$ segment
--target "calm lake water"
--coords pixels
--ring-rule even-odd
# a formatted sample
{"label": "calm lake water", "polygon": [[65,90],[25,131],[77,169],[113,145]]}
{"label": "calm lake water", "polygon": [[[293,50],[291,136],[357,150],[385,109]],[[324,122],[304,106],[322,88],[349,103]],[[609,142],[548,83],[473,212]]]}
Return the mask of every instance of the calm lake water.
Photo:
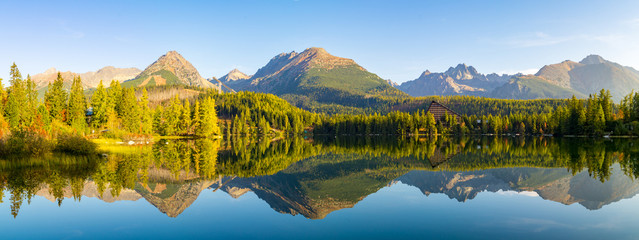
{"label": "calm lake water", "polygon": [[639,141],[630,139],[486,138],[399,139],[394,138],[331,138],[268,140],[237,139],[232,141],[207,140],[189,141],[161,141],[152,146],[138,147],[111,147],[108,156],[88,157],[57,155],[26,159],[0,160],[0,223],[3,239],[150,239],[222,238],[245,239],[257,238],[298,239],[393,239],[433,238],[438,239],[639,239],[639,180]]}

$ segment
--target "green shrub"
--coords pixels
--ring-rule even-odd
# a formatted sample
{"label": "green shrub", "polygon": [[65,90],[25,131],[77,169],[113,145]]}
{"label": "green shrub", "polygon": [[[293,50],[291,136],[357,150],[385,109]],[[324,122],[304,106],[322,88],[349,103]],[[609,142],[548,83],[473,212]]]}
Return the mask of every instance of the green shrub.
{"label": "green shrub", "polygon": [[73,134],[66,134],[58,136],[57,143],[55,147],[55,151],[76,154],[89,154],[96,153],[97,149],[97,144],[94,143],[82,136]]}
{"label": "green shrub", "polygon": [[19,131],[11,134],[8,136],[0,140],[0,155],[41,155],[50,151],[52,147],[51,142],[44,137],[38,134],[23,131]]}

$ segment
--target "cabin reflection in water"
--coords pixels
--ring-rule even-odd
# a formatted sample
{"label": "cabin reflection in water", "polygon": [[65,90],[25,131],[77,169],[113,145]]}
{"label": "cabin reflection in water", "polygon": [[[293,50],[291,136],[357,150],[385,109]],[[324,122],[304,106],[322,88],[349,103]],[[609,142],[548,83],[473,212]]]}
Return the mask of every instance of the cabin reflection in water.
{"label": "cabin reflection in water", "polygon": [[85,197],[96,198],[106,202],[145,200],[169,217],[178,217],[194,202],[203,191],[222,191],[234,198],[239,198],[248,193],[253,193],[277,212],[295,215],[300,214],[309,219],[322,219],[334,211],[355,206],[359,201],[385,187],[399,182],[417,188],[427,196],[434,193],[442,194],[461,202],[473,199],[481,192],[516,191],[569,205],[577,202],[587,209],[594,210],[639,193],[639,181],[634,181],[639,168],[637,162],[636,140],[601,141],[586,139],[520,138],[455,138],[421,139],[357,138],[319,139],[294,139],[275,141],[240,139],[225,142],[215,141],[174,141],[157,144],[152,147],[137,147],[128,152],[110,154],[107,158],[54,155],[41,158],[0,161],[0,185],[5,203],[11,205],[11,215],[18,216],[20,208],[29,203],[31,198],[39,196],[61,205],[66,198],[80,201]]}

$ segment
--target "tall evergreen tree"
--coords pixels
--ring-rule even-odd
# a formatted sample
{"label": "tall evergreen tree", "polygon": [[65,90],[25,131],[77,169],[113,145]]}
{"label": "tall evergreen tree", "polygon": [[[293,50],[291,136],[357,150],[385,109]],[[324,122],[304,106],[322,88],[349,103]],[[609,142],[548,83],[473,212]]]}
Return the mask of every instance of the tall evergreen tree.
{"label": "tall evergreen tree", "polygon": [[83,89],[81,79],[79,76],[73,79],[71,90],[69,97],[67,108],[67,123],[79,131],[82,132],[86,129],[86,100]]}
{"label": "tall evergreen tree", "polygon": [[25,108],[28,104],[28,100],[25,83],[19,70],[16,64],[14,62],[11,67],[10,74],[10,81],[11,85],[9,88],[9,92],[5,111],[6,119],[12,131],[17,131],[26,130],[27,125],[27,112]]}
{"label": "tall evergreen tree", "polygon": [[593,133],[591,134],[597,135],[601,135],[604,133],[605,123],[606,122],[605,118],[605,114],[603,108],[600,104],[597,104],[596,110],[597,109],[594,119],[593,126]]}
{"label": "tall evergreen tree", "polygon": [[149,99],[147,90],[144,88],[142,93],[142,97],[139,103],[140,103],[140,108],[141,120],[141,132],[144,134],[151,134],[153,131],[153,113],[150,108],[149,105]]}
{"label": "tall evergreen tree", "polygon": [[201,123],[201,108],[200,101],[198,100],[196,100],[194,104],[194,107],[192,116],[192,120],[191,124],[192,126],[192,130],[194,134],[198,134],[195,132],[200,129]]}
{"label": "tall evergreen tree", "polygon": [[50,115],[53,120],[57,120],[61,122],[65,120],[64,117],[64,111],[66,110],[67,100],[67,93],[64,89],[64,80],[59,71],[56,80],[54,80],[53,84],[49,84],[49,86],[44,96],[45,105],[47,108]]}
{"label": "tall evergreen tree", "polygon": [[93,113],[92,122],[93,127],[100,128],[105,125],[108,119],[108,114],[109,106],[108,102],[109,100],[107,91],[103,84],[101,79],[96,90],[93,95],[91,99],[91,105],[93,109]]}
{"label": "tall evergreen tree", "polygon": [[117,104],[122,108],[121,117],[122,125],[125,130],[129,132],[136,133],[140,133],[140,127],[141,115],[137,99],[135,96],[135,91],[131,88],[126,88],[128,89],[123,89],[122,93],[123,95],[121,104]]}
{"label": "tall evergreen tree", "polygon": [[206,97],[202,102],[200,114],[201,114],[200,121],[201,119],[200,129],[196,132],[200,133],[198,135],[206,137],[221,135],[221,132],[218,123],[217,113],[215,107],[215,101],[209,97]]}
{"label": "tall evergreen tree", "polygon": [[179,130],[180,134],[184,135],[188,135],[191,134],[191,126],[192,122],[191,117],[192,112],[191,114],[190,102],[186,99],[182,108],[180,116],[179,125]]}
{"label": "tall evergreen tree", "polygon": [[429,134],[430,135],[437,135],[437,132],[436,121],[433,114],[427,111],[426,122]]}
{"label": "tall evergreen tree", "polygon": [[4,115],[5,104],[7,99],[7,92],[6,92],[2,83],[3,78],[0,78],[0,115]]}
{"label": "tall evergreen tree", "polygon": [[119,82],[115,80],[112,80],[110,84],[108,92],[108,96],[109,110],[113,110],[116,114],[117,116],[121,116],[121,111],[122,109],[120,105],[118,104],[122,102],[122,88]]}

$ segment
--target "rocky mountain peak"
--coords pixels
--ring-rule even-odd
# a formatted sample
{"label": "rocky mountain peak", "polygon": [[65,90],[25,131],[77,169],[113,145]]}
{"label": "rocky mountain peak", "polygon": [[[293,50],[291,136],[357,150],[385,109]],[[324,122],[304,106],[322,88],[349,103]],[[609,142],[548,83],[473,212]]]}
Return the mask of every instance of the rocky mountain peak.
{"label": "rocky mountain peak", "polygon": [[312,48],[308,48],[303,51],[302,54],[306,53],[309,54],[314,54],[319,55],[328,54],[328,53],[325,49],[317,47],[310,47]]}
{"label": "rocky mountain peak", "polygon": [[57,74],[58,70],[56,68],[52,67],[48,69],[42,74],[48,75],[51,74]]}
{"label": "rocky mountain peak", "polygon": [[220,81],[225,82],[230,81],[234,81],[246,79],[249,79],[251,76],[245,74],[237,69],[233,69],[232,71],[220,78]]}
{"label": "rocky mountain peak", "polygon": [[138,86],[145,86],[148,82],[149,76],[155,76],[154,81],[159,85],[157,82],[163,82],[170,81],[170,79],[166,79],[162,76],[161,71],[164,71],[172,73],[180,84],[192,86],[218,88],[217,86],[207,81],[202,77],[194,66],[176,51],[169,51],[149,66],[135,78],[138,79],[145,78]]}
{"label": "rocky mountain peak", "polygon": [[606,61],[605,59],[598,55],[591,54],[584,58],[580,63],[585,64],[598,64],[605,63]]}
{"label": "rocky mountain peak", "polygon": [[480,75],[475,68],[462,63],[463,64],[458,64],[455,68],[451,67],[445,72],[445,74],[455,79],[460,80],[466,80],[473,79]]}

